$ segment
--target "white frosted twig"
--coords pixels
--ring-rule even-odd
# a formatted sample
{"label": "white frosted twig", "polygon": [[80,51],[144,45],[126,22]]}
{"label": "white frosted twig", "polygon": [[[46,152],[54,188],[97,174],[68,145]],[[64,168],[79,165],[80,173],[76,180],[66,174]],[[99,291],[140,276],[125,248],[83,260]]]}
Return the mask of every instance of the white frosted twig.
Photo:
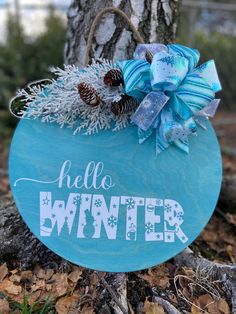
{"label": "white frosted twig", "polygon": [[[93,60],[91,65],[83,68],[79,68],[74,65],[65,65],[64,69],[56,68],[51,68],[51,72],[58,77],[56,80],[52,80],[50,85],[45,85],[40,84],[36,85],[30,85],[25,89],[17,91],[17,97],[23,98],[25,103],[25,107],[22,111],[23,118],[37,119],[38,117],[42,122],[49,123],[56,123],[63,127],[73,128],[73,135],[82,132],[86,135],[92,134],[104,129],[109,129],[114,124],[113,130],[117,131],[127,126],[129,122],[130,114],[123,114],[117,117],[111,112],[111,102],[120,100],[122,93],[124,93],[122,86],[116,87],[110,87],[105,85],[103,81],[104,76],[108,71],[118,67],[110,61],[105,59],[98,60]],[[101,100],[100,104],[96,107],[89,106],[82,101],[77,90],[78,84],[83,82],[89,84],[97,91]]]}

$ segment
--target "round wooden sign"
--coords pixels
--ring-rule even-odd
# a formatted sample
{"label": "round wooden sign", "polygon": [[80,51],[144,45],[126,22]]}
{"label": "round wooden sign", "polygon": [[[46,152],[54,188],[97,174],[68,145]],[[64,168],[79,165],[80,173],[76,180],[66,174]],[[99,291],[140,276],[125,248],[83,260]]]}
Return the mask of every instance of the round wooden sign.
{"label": "round wooden sign", "polygon": [[216,136],[209,122],[207,125],[208,131],[198,130],[198,137],[190,137],[190,153],[186,154],[172,146],[156,157],[154,138],[150,138],[143,144],[138,143],[136,127],[132,126],[118,132],[104,131],[91,136],[73,135],[70,129],[61,129],[56,125],[42,123],[38,121],[22,120],[17,127],[11,146],[9,165],[11,188],[18,208],[24,220],[36,237],[55,253],[76,264],[98,270],[117,272],[135,271],[159,264],[173,257],[189,245],[203,229],[212,214],[218,198],[222,177],[221,156]]}

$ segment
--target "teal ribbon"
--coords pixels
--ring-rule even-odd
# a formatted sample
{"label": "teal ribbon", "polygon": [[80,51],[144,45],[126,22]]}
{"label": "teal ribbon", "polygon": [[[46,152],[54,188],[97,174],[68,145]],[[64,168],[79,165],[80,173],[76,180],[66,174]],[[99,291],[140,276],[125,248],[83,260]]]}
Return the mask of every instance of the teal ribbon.
{"label": "teal ribbon", "polygon": [[[131,117],[131,121],[138,126],[138,135],[140,144],[144,141],[155,131],[156,133],[156,150],[158,154],[172,144],[175,145],[187,153],[189,152],[188,137],[193,134],[196,134],[198,125],[205,128],[204,121],[213,116],[220,101],[215,99],[215,93],[221,90],[221,85],[217,73],[214,61],[211,60],[197,67],[200,56],[198,50],[177,44],[171,44],[166,46],[161,44],[139,44],[134,53],[134,59],[117,62],[123,73],[125,93],[136,98],[140,102],[139,106],[135,112]],[[146,61],[145,54],[148,49],[153,55],[153,59],[151,65]]]}

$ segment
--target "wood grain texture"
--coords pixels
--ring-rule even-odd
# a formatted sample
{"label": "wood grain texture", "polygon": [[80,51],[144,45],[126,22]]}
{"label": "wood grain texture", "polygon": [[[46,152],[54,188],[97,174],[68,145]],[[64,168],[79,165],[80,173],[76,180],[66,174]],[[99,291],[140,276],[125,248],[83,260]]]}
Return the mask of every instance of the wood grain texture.
{"label": "wood grain texture", "polygon": [[[129,271],[146,268],[162,262],[174,256],[192,242],[201,231],[209,219],[214,209],[219,193],[221,181],[221,159],[218,144],[213,130],[209,124],[208,131],[199,130],[197,137],[192,137],[190,141],[190,154],[186,155],[181,151],[172,147],[156,157],[155,150],[154,138],[150,138],[143,145],[138,144],[136,127],[130,127],[120,132],[105,131],[93,136],[73,136],[71,130],[65,129],[59,130],[57,126],[43,124],[36,121],[22,121],[17,128],[13,141],[10,158],[10,169],[11,185],[17,205],[23,217],[35,235],[47,246],[56,253],[73,262],[93,269],[109,271]],[[56,220],[59,225],[59,236],[54,233],[47,237],[40,234],[40,211],[39,196],[42,191],[46,193],[52,193],[52,206],[48,208],[49,212],[57,200],[64,204],[69,202],[70,193],[79,193],[85,196],[103,195],[108,207],[112,197],[119,198],[117,222],[111,229],[105,227],[105,221],[102,221],[102,229],[100,237],[92,237],[96,229],[96,225],[99,221],[95,214],[96,207],[88,204],[88,209],[92,214],[84,220],[79,216],[83,209],[78,209],[78,215],[67,219],[70,231],[64,232],[58,214],[59,208],[55,211]],[[164,240],[147,240],[146,225],[146,213],[149,209],[142,204],[137,207],[137,215],[133,228],[127,229],[127,219],[130,208],[122,202],[122,196],[133,197],[139,197],[150,203],[150,198],[158,198],[162,203],[155,210],[159,211],[152,217],[155,221],[155,216],[160,215],[160,223],[156,223],[157,231],[164,234]],[[86,165],[92,160],[96,163],[103,162],[104,168],[103,175],[111,176],[113,185],[107,191],[99,185],[95,186],[68,187],[66,184],[69,174],[72,185],[77,175],[81,175],[83,183]],[[165,238],[171,228],[165,231],[166,214],[165,209],[169,199],[176,201],[181,205],[184,211],[182,229],[188,240],[184,242],[175,233],[173,243]],[[60,189],[56,179],[65,160],[71,160],[71,167]],[[48,184],[30,181],[19,181],[14,187],[15,180],[26,177],[45,182],[56,181]],[[87,226],[90,219],[90,228],[78,226],[81,221]],[[101,211],[102,218],[106,209],[102,206]],[[111,234],[117,228],[115,239]],[[82,229],[81,233],[77,233],[78,228]],[[109,239],[107,229],[111,231]],[[131,218],[135,219],[134,213]],[[70,219],[72,226],[70,230]],[[136,234],[132,233],[134,228]]]}

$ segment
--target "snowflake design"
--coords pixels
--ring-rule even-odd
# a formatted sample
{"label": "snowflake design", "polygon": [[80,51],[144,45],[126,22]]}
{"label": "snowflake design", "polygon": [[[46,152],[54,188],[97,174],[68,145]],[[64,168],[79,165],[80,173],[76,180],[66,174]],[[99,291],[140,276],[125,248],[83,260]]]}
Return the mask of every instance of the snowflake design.
{"label": "snowflake design", "polygon": [[161,199],[157,199],[156,201],[156,205],[159,206],[163,205],[162,204],[162,200]]}
{"label": "snowflake design", "polygon": [[161,61],[162,63],[166,63],[167,65],[171,65],[172,68],[175,64],[175,57],[173,56],[168,56],[164,57],[157,61]]}
{"label": "snowflake design", "polygon": [[135,206],[135,200],[132,198],[128,198],[130,199],[126,199],[126,204],[128,209],[133,209]]}
{"label": "snowflake design", "polygon": [[182,212],[179,212],[175,215],[179,218],[182,218],[183,214]]}
{"label": "snowflake design", "polygon": [[197,67],[198,72],[202,73],[207,67],[208,65],[206,62]]}
{"label": "snowflake design", "polygon": [[101,207],[102,203],[101,199],[96,199],[94,204],[95,204],[96,207]]}
{"label": "snowflake design", "polygon": [[108,219],[108,225],[112,228],[116,226],[117,224],[117,218],[115,216],[111,215]]}
{"label": "snowflake design", "polygon": [[171,212],[172,206],[170,204],[166,204],[164,207],[166,212],[168,213]]}
{"label": "snowflake design", "polygon": [[153,232],[154,228],[153,224],[149,222],[145,224],[145,231],[149,234]]}
{"label": "snowflake design", "polygon": [[79,206],[81,203],[81,196],[80,195],[76,195],[73,199],[73,204],[77,206]]}

